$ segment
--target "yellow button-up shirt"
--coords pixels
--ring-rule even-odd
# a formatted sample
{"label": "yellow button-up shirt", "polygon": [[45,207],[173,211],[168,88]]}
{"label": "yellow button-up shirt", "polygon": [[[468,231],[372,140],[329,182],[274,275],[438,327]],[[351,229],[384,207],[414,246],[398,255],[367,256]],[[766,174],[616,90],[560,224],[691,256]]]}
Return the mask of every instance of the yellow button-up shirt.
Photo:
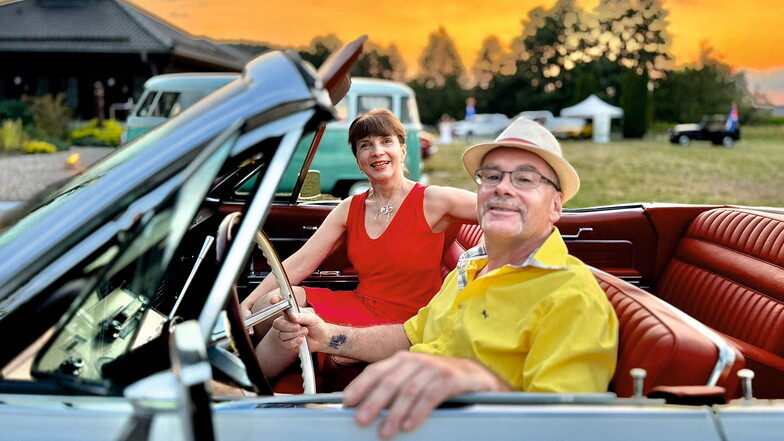
{"label": "yellow button-up shirt", "polygon": [[456,269],[447,276],[441,289],[428,304],[403,325],[412,344],[411,351],[469,358],[479,361],[521,391],[573,393],[606,391],[615,369],[618,343],[618,321],[614,309],[588,268],[578,259],[569,255],[559,231],[555,229],[541,247],[520,266],[507,265],[476,278],[477,273],[488,263],[483,243],[463,254]]}

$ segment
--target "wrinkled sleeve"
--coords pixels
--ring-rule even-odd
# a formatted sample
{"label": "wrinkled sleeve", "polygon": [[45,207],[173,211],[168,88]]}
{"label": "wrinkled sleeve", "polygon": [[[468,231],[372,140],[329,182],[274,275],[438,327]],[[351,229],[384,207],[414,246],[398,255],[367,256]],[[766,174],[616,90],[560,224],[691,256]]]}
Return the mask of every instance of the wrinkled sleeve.
{"label": "wrinkled sleeve", "polygon": [[599,286],[589,292],[567,291],[544,303],[539,311],[540,315],[532,340],[530,350],[523,367],[522,390],[534,392],[578,393],[606,392],[616,367],[618,340],[618,321],[614,309]]}
{"label": "wrinkled sleeve", "polygon": [[430,308],[430,303],[420,309],[416,315],[405,322],[404,327],[405,332],[412,346],[417,344],[422,343],[423,339],[425,323],[426,323]]}

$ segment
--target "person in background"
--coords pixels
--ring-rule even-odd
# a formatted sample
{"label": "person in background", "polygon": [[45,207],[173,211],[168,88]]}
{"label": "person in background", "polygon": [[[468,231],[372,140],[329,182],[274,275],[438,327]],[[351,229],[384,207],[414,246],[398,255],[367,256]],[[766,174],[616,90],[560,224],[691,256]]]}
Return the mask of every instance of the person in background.
{"label": "person in background", "polygon": [[410,431],[417,427],[435,407],[449,397],[469,392],[492,391],[520,391],[573,393],[606,391],[617,364],[618,322],[614,309],[586,265],[569,254],[555,223],[561,215],[562,207],[579,189],[579,176],[563,156],[558,142],[549,131],[533,121],[519,118],[493,141],[472,146],[463,155],[464,168],[477,182],[477,215],[486,242],[465,252],[430,303],[404,323],[359,328],[330,324],[308,311],[276,319],[272,326],[279,331],[280,346],[295,351],[307,338],[310,349],[372,362],[344,391],[344,405],[357,407],[355,419],[361,425],[370,425],[385,407],[389,409],[379,429],[380,437],[388,439],[401,430]]}
{"label": "person in background", "polygon": [[454,124],[454,119],[448,114],[444,113],[440,118],[438,122],[439,140],[439,144],[444,145],[449,145],[452,143],[452,139]]}
{"label": "person in background", "polygon": [[[358,275],[358,287],[352,291],[333,291],[323,288],[294,286],[293,290],[299,305],[311,307],[324,319],[332,323],[356,326],[365,326],[386,323],[401,323],[416,313],[440,288],[442,281],[440,264],[444,241],[444,232],[452,222],[473,221],[476,205],[476,195],[469,191],[447,187],[422,185],[405,178],[404,160],[406,155],[405,130],[394,114],[385,109],[377,109],[358,116],[349,127],[349,142],[360,170],[366,175],[371,187],[367,192],[347,198],[334,209],[304,246],[282,263],[292,284],[296,285],[309,276],[328,255],[345,241],[349,260]],[[275,377],[294,361],[296,354],[281,350],[277,340],[277,331],[269,332],[268,324],[254,330],[263,337],[257,348],[265,376]],[[268,277],[241,303],[246,315],[270,305],[270,298],[278,295],[277,284],[273,277]]]}

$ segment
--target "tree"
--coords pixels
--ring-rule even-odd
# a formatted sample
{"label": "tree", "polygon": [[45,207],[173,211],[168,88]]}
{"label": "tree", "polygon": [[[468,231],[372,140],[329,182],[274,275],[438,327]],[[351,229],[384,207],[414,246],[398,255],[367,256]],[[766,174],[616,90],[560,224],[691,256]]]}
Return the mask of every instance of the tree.
{"label": "tree", "polygon": [[593,37],[592,44],[600,55],[625,67],[636,69],[639,75],[645,67],[652,78],[661,78],[671,59],[669,53],[670,39],[666,29],[668,24],[666,19],[667,13],[658,0],[601,0],[594,11],[598,22],[598,32]]}
{"label": "tree", "polygon": [[393,67],[391,79],[397,81],[401,82],[405,80],[407,76],[407,66],[398,48],[395,44],[391,44],[386,51],[389,58],[390,62]]}
{"label": "tree", "polygon": [[570,104],[574,104],[579,103],[593,94],[600,94],[599,81],[593,73],[584,70],[580,68],[577,68],[574,76],[575,78],[575,90]]}
{"label": "tree", "polygon": [[325,36],[318,36],[313,38],[307,48],[300,49],[298,52],[302,59],[309,62],[317,68],[327,59],[329,55],[339,49],[343,44],[337,36],[333,34],[330,34]]}
{"label": "tree", "polygon": [[642,74],[638,74],[635,69],[627,69],[623,83],[621,88],[620,101],[621,106],[624,112],[623,125],[622,129],[624,137],[629,138],[642,138],[647,131],[650,112],[647,69],[643,68]]}
{"label": "tree", "polygon": [[731,67],[718,59],[709,45],[702,42],[700,52],[700,61],[698,65],[668,72],[666,78],[658,83],[653,95],[654,116],[657,121],[682,122],[697,121],[702,115],[710,113],[726,113],[733,102],[738,104],[741,115],[753,117],[753,106],[745,91],[745,77],[740,73],[734,73]]}
{"label": "tree", "polygon": [[474,82],[479,89],[489,89],[493,84],[494,78],[509,69],[509,55],[503,48],[499,40],[496,36],[489,36],[484,41],[477,57],[471,70]]}
{"label": "tree", "polygon": [[435,124],[440,116],[445,112],[458,119],[463,113],[465,99],[467,95],[460,84],[464,76],[464,68],[453,41],[444,28],[440,27],[436,32],[430,34],[429,42],[419,59],[420,69],[417,79],[409,84],[417,95],[421,120],[428,124]]}
{"label": "tree", "polygon": [[465,68],[457,51],[453,40],[443,27],[439,27],[438,31],[430,34],[428,45],[424,50],[419,60],[420,69],[417,81],[421,84],[428,88],[439,87],[443,87],[446,83],[448,77],[453,77],[459,80],[464,76]]}
{"label": "tree", "polygon": [[394,45],[387,49],[369,42],[365,45],[365,49],[355,64],[352,68],[351,74],[355,76],[372,77],[377,78],[399,80],[405,76],[405,65],[397,49]]}
{"label": "tree", "polygon": [[581,36],[584,30],[579,11],[575,6],[574,0],[560,0],[549,10],[536,8],[529,12],[528,19],[523,25],[523,34],[512,43],[512,54],[515,58],[515,72],[511,81],[504,81],[507,87],[515,84],[518,89],[514,95],[518,101],[516,111],[540,109],[556,112],[571,102],[574,89],[574,80],[569,70],[576,66],[575,60],[582,59]]}

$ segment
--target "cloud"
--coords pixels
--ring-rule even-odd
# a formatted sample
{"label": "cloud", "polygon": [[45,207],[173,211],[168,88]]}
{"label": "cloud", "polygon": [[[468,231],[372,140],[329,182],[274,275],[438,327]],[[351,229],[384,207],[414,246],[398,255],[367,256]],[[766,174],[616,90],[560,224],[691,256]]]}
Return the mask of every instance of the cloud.
{"label": "cloud", "polygon": [[784,106],[784,67],[764,71],[748,69],[744,70],[745,75],[750,91],[755,92],[759,91],[765,94],[770,102],[775,105]]}

